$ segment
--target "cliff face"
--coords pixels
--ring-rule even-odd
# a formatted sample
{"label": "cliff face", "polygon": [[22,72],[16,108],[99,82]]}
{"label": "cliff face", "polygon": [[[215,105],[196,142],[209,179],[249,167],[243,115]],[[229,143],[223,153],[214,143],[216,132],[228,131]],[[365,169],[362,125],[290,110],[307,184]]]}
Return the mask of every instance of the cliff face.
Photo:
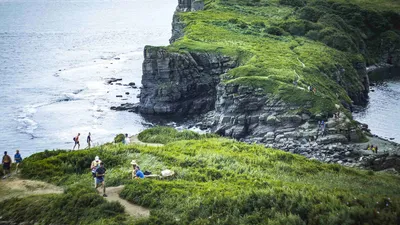
{"label": "cliff face", "polygon": [[[167,48],[145,46],[143,72],[139,111],[144,114],[175,116],[201,115],[200,125],[222,135],[250,142],[264,143],[268,146],[302,154],[308,157],[330,162],[355,162],[350,157],[352,149],[347,143],[359,141],[363,136],[361,130],[352,120],[349,112],[353,104],[364,104],[368,99],[369,81],[366,69],[367,63],[357,52],[356,47],[351,44],[347,45],[340,42],[329,42],[343,37],[337,37],[331,31],[346,32],[350,29],[341,23],[342,28],[334,28],[338,24],[329,24],[324,17],[315,24],[302,20],[297,24],[284,24],[280,26],[286,30],[276,27],[260,38],[258,33],[266,30],[264,22],[257,21],[249,24],[232,17],[228,20],[204,22],[211,14],[199,14],[201,22],[194,21],[193,17],[198,14],[190,14],[187,20],[185,12],[203,10],[205,5],[200,1],[180,0],[173,18],[171,44],[172,48]],[[399,65],[399,51],[398,34],[396,32],[377,36],[370,35],[373,40],[381,37],[384,41],[375,53],[382,63],[390,59],[390,64]],[[333,35],[323,38],[324,46],[298,38],[302,25],[316,27],[325,26],[329,27],[321,30],[319,35]],[[239,55],[226,54],[216,50],[208,50],[213,39],[217,41],[216,49],[241,48],[237,51],[247,50],[252,57],[249,61],[239,63]],[[284,42],[276,42],[284,32],[294,33],[289,47]],[[363,53],[371,49],[360,39]],[[329,14],[328,18],[344,23],[340,18]],[[239,39],[231,33],[231,29],[240,34]],[[314,92],[307,90],[310,85],[317,88]],[[322,126],[318,125],[319,121],[325,121],[324,133]],[[206,51],[199,50],[203,44],[208,46]],[[189,30],[189,37],[182,38],[185,34],[184,30]],[[336,112],[341,112],[339,116],[333,116]],[[224,3],[229,8],[231,3]],[[237,5],[231,10],[237,10]],[[340,14],[341,11],[331,11]],[[218,37],[218,31],[223,34]],[[192,51],[191,46],[197,46]],[[274,52],[274,47],[280,50]]]}
{"label": "cliff face", "polygon": [[199,114],[207,112],[213,109],[216,99],[216,87],[220,80],[220,75],[224,73],[228,70],[236,66],[236,62],[228,57],[205,53],[171,53],[162,48],[158,48],[146,46],[144,53],[143,72],[142,83],[143,87],[140,96],[140,112],[145,114],[168,115],[180,115]]}

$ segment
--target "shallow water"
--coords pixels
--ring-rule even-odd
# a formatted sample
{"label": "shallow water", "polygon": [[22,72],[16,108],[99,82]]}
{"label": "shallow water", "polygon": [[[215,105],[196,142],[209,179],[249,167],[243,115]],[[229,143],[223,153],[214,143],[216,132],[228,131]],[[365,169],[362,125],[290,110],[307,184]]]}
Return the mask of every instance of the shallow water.
{"label": "shallow water", "polygon": [[[0,150],[14,151],[19,148],[24,156],[46,149],[65,148],[72,148],[73,142],[72,137],[81,132],[81,148],[86,146],[85,140],[87,133],[91,132],[94,143],[103,143],[111,140],[119,132],[134,134],[144,129],[146,123],[141,116],[133,113],[112,111],[108,108],[126,102],[138,102],[139,89],[116,85],[106,85],[106,77],[122,78],[122,85],[133,81],[140,87],[141,75],[141,66],[143,59],[143,46],[148,45],[167,45],[171,32],[172,15],[177,4],[177,0],[137,0],[123,1],[109,0],[71,0],[67,1],[23,0],[0,0],[0,131]],[[121,93],[124,98],[116,98]]]}
{"label": "shallow water", "polygon": [[400,143],[400,68],[391,68],[387,69],[381,69],[370,74],[370,81],[377,85],[370,87],[371,91],[369,94],[369,102],[365,108],[361,111],[353,114],[355,119],[363,123],[368,124],[372,133],[384,138],[389,139],[393,138],[393,141]]}

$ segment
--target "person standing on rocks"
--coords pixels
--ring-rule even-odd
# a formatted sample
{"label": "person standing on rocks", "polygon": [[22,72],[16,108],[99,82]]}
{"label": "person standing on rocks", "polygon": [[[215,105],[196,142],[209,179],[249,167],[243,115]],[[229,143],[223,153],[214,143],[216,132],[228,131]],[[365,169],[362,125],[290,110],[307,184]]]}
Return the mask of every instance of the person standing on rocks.
{"label": "person standing on rocks", "polygon": [[16,154],[14,156],[14,160],[16,164],[16,169],[15,173],[18,173],[18,169],[19,165],[22,161],[22,158],[19,152],[19,150],[16,150]]}
{"label": "person standing on rocks", "polygon": [[91,134],[90,131],[87,137],[87,145],[88,143],[87,149],[90,149],[92,141],[91,136]]}
{"label": "person standing on rocks", "polygon": [[100,165],[100,167],[96,169],[96,189],[100,188],[98,187],[103,187],[103,197],[107,197],[106,193],[104,192],[106,191],[104,177],[105,177],[106,169],[103,162],[101,162]]}
{"label": "person standing on rocks", "polygon": [[2,157],[3,171],[4,174],[3,179],[4,179],[10,176],[10,172],[11,162],[12,162],[11,158],[7,153],[7,151],[5,151],[4,154],[3,159]]}
{"label": "person standing on rocks", "polygon": [[77,133],[79,134],[75,137],[73,139],[75,143],[73,149],[73,151],[78,144],[78,151],[80,147],[80,145],[79,141],[80,133]]}

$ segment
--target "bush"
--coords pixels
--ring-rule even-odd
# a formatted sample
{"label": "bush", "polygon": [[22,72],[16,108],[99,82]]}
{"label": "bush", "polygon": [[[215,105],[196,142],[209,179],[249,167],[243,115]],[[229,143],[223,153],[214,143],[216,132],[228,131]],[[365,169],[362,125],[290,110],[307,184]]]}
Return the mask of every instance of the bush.
{"label": "bush", "polygon": [[125,135],[123,134],[118,134],[114,139],[114,143],[122,143],[124,141],[125,137]]}
{"label": "bush", "polygon": [[281,36],[286,34],[288,32],[285,32],[282,28],[274,26],[270,26],[272,27],[268,27],[266,31],[268,33],[272,35]]}
{"label": "bush", "polygon": [[127,219],[125,215],[123,206],[116,202],[109,203],[102,197],[95,193],[93,189],[80,185],[76,185],[67,189],[64,194],[56,194],[32,196],[23,198],[18,198],[10,199],[0,202],[0,213],[3,221],[6,220],[12,221],[18,223],[35,221],[40,224],[95,224],[102,220],[108,220],[110,224],[113,223],[126,224],[123,222]]}
{"label": "bush", "polygon": [[286,5],[296,7],[301,7],[306,5],[306,1],[304,0],[279,0],[279,3],[283,5]]}

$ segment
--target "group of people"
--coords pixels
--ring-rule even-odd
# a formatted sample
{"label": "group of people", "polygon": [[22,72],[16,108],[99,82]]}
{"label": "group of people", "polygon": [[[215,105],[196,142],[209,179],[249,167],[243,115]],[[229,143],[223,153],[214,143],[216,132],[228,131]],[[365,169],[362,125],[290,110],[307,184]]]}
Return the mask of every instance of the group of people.
{"label": "group of people", "polygon": [[372,150],[373,153],[377,153],[378,151],[378,146],[376,146],[368,144],[366,151],[367,150]]}
{"label": "group of people", "polygon": [[[2,159],[3,169],[3,179],[5,179],[10,176],[11,176],[11,166],[12,160],[10,156],[8,155],[7,151],[5,151]],[[19,165],[22,161],[22,158],[19,152],[19,150],[16,150],[16,152],[14,155],[14,160],[16,164],[16,173],[18,173],[18,169]]]}
{"label": "group of people", "polygon": [[[79,139],[80,137],[80,133],[78,133],[77,136],[73,137],[74,144],[73,149],[74,151],[75,149],[75,147],[78,146],[77,150],[78,149],[79,151],[80,147],[80,143]],[[88,145],[88,146],[85,148],[90,149],[91,145],[92,141],[93,142],[91,137],[91,133],[89,132],[86,140]]]}
{"label": "group of people", "polygon": [[[95,156],[95,158],[92,162],[90,167],[92,175],[94,179],[94,186],[97,191],[101,187],[103,192],[103,197],[107,197],[106,192],[105,181],[106,167],[105,169],[104,164],[105,163],[100,160],[99,156]],[[141,179],[145,178],[145,174],[141,171],[139,166],[135,160],[131,160],[131,164],[133,168],[132,173],[132,179]]]}

